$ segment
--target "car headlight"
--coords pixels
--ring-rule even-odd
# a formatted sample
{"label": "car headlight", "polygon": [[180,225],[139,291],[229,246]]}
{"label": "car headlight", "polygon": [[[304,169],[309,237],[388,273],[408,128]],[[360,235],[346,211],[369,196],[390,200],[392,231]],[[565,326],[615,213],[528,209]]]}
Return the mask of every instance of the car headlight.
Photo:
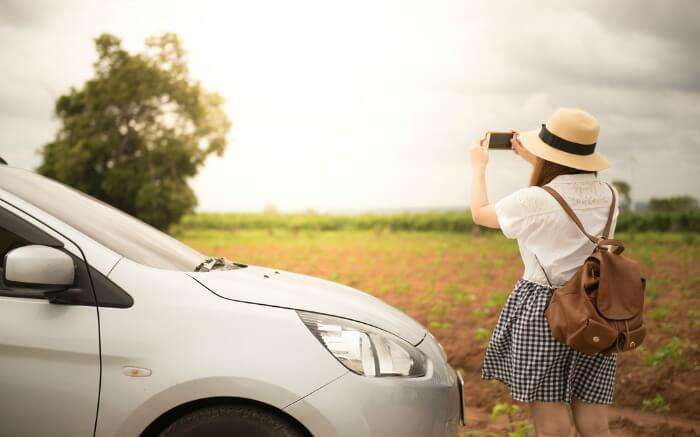
{"label": "car headlight", "polygon": [[346,319],[301,311],[297,311],[302,321],[312,333],[340,363],[355,373],[367,376],[397,376],[416,377],[425,376],[428,360],[424,353],[400,338],[391,334],[368,325]]}

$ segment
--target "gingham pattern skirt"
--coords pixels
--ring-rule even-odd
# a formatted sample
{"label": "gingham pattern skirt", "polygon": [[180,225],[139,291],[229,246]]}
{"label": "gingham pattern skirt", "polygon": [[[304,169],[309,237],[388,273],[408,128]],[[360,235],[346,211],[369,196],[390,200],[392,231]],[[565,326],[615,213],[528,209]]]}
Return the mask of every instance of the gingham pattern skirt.
{"label": "gingham pattern skirt", "polygon": [[588,356],[558,342],[551,333],[544,313],[550,292],[549,287],[521,279],[510,294],[502,311],[487,348],[482,369],[482,379],[498,379],[509,387],[511,396],[515,401],[528,402],[538,401],[570,403],[573,398],[589,403],[602,404],[611,404],[613,400],[614,385],[617,362],[616,354],[606,356],[599,354]]}

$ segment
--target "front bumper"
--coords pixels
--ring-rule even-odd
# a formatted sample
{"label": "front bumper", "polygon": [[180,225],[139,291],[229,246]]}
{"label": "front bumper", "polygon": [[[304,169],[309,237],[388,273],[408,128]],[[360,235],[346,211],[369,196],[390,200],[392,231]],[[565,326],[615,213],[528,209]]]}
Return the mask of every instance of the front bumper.
{"label": "front bumper", "polygon": [[343,376],[287,407],[285,411],[301,422],[315,437],[392,437],[396,436],[413,437],[431,437],[456,436],[464,416],[461,378],[444,360],[435,341],[429,336],[419,346],[431,360],[425,377],[415,378],[381,377],[375,378],[362,376],[349,372]]}

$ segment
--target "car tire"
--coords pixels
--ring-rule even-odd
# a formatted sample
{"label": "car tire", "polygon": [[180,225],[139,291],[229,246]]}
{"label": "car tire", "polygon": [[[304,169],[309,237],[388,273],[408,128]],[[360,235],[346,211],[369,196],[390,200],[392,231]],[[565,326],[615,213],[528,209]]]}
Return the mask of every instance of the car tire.
{"label": "car tire", "polygon": [[159,434],[160,437],[193,437],[197,436],[218,437],[307,437],[307,434],[281,415],[270,412],[258,407],[245,405],[228,405],[226,406],[215,406],[202,408],[189,413],[179,418],[172,423]]}

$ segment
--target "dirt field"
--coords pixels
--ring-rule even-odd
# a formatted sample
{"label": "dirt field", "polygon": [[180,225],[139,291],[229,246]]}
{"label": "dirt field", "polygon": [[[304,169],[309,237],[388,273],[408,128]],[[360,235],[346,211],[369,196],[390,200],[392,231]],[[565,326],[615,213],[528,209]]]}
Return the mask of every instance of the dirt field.
{"label": "dirt field", "polygon": [[[525,406],[512,403],[499,383],[482,381],[479,376],[483,352],[502,305],[522,270],[516,244],[495,233],[469,235],[456,233],[363,231],[318,232],[271,230],[253,230],[234,232],[218,230],[188,230],[176,236],[204,253],[245,263],[268,266],[322,277],[366,291],[405,311],[429,328],[445,347],[451,365],[464,371],[470,423],[462,435],[531,435]],[[647,340],[638,351],[621,356],[616,394],[616,407],[611,423],[616,436],[645,436],[700,435],[700,353],[698,349],[700,322],[700,239],[694,234],[647,234],[619,235],[628,245],[628,253],[643,264],[643,272],[649,278],[646,297]]]}

